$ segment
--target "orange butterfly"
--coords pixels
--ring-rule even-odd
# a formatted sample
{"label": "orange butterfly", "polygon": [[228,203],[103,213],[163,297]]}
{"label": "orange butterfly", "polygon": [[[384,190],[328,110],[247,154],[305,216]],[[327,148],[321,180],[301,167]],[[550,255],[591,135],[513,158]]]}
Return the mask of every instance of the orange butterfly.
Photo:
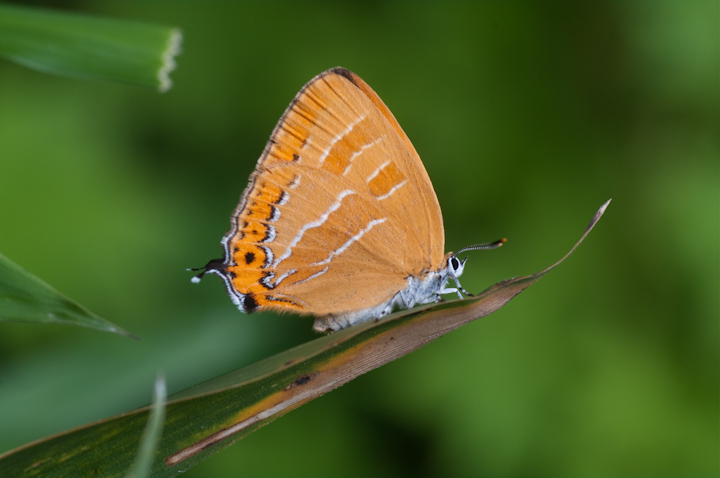
{"label": "orange butterfly", "polygon": [[[340,67],[319,74],[300,90],[277,124],[232,217],[232,229],[223,237],[224,258],[210,261],[192,281],[198,282],[206,272],[222,277],[232,300],[243,313],[258,310],[292,311],[317,316],[314,327],[317,331],[333,331],[389,314],[395,305],[405,308],[439,301],[441,294],[469,295],[458,282],[466,260],[461,261],[452,253],[444,254],[444,232],[441,210],[430,179],[414,147],[388,108],[371,88],[355,74]],[[488,249],[501,246],[504,240],[460,250]],[[457,287],[446,287],[451,278]]]}

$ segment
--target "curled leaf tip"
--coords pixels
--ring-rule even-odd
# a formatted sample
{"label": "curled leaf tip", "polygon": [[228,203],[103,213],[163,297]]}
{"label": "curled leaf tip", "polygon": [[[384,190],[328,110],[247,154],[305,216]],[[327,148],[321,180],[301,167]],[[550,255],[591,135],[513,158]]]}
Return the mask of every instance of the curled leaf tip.
{"label": "curled leaf tip", "polygon": [[175,70],[177,65],[175,61],[175,57],[180,54],[183,36],[181,29],[175,28],[171,30],[166,47],[162,55],[162,64],[157,74],[159,83],[158,89],[161,94],[169,90],[173,84],[169,76],[170,73]]}
{"label": "curled leaf tip", "polygon": [[588,230],[591,229],[604,213],[608,206],[612,200],[612,198],[610,198],[600,207],[591,221],[588,227]]}
{"label": "curled leaf tip", "polygon": [[602,216],[610,203],[612,199],[609,199],[600,207],[591,220],[581,237],[568,253],[564,256],[557,262],[551,266],[537,274],[535,276],[540,277],[548,272],[564,261],[568,257],[572,254],[583,241],[585,238],[594,227]]}

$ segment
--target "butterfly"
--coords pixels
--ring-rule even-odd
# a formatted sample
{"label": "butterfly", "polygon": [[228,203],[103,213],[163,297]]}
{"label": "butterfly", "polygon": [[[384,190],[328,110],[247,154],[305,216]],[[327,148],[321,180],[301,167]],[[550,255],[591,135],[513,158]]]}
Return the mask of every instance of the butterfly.
{"label": "butterfly", "polygon": [[[459,283],[467,258],[461,261],[454,252],[444,253],[444,234],[442,214],[434,189],[418,153],[386,105],[363,80],[347,69],[337,67],[319,74],[303,87],[279,119],[233,214],[231,230],[223,237],[224,258],[210,261],[192,281],[197,283],[207,272],[221,277],[233,302],[244,313],[260,310],[287,311],[316,316],[314,330],[334,331],[388,315],[395,307],[406,308],[439,301],[444,294],[470,295]],[[467,247],[459,252],[499,247],[503,240]]]}

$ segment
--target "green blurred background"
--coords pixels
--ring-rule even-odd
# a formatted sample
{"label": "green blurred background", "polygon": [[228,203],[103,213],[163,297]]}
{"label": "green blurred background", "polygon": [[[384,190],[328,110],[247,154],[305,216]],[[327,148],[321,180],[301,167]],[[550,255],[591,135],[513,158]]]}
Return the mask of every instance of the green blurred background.
{"label": "green blurred background", "polygon": [[234,308],[217,277],[192,286],[186,267],[198,267],[221,254],[219,240],[229,227],[229,217],[277,120],[299,88],[320,71],[340,65],[353,70],[372,86],[392,110],[422,156],[443,209],[448,251],[506,236],[510,242],[498,251],[472,253],[462,283],[475,292],[507,277],[537,272],[561,257],[577,239],[597,207],[613,197],[605,217],[573,257],[501,310],[304,406],[187,472],[184,476],[615,476],[717,476],[719,457],[718,379],[720,198],[719,175],[719,9],[717,1],[518,2],[434,3],[407,2],[287,3],[52,1],[66,10],[177,25],[186,33],[173,90],[165,94],[123,85],[51,77],[5,62],[0,63],[0,252],[100,315],[143,338],[139,341],[71,326],[0,324],[0,451],[148,403],[156,370],[165,370],[171,394],[313,338],[311,319],[269,314],[243,315]]}

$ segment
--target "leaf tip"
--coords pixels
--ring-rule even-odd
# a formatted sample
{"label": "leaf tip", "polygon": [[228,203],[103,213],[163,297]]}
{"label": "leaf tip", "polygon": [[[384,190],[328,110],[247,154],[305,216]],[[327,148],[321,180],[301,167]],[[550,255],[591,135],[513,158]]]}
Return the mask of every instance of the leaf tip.
{"label": "leaf tip", "polygon": [[590,231],[603,215],[612,200],[612,198],[610,198],[599,208],[590,222],[586,230],[586,233]]}
{"label": "leaf tip", "polygon": [[113,327],[110,329],[108,329],[109,332],[116,333],[123,336],[139,341],[141,340],[141,337],[125,330],[118,327]]}
{"label": "leaf tip", "polygon": [[176,69],[177,65],[175,59],[176,56],[180,54],[183,37],[182,32],[179,28],[173,28],[170,32],[165,49],[162,54],[162,63],[157,75],[159,83],[158,91],[161,93],[168,91],[173,85],[172,81],[169,76],[170,73]]}
{"label": "leaf tip", "polygon": [[598,214],[602,215],[605,211],[612,200],[612,198],[610,198],[602,205],[598,211]]}

